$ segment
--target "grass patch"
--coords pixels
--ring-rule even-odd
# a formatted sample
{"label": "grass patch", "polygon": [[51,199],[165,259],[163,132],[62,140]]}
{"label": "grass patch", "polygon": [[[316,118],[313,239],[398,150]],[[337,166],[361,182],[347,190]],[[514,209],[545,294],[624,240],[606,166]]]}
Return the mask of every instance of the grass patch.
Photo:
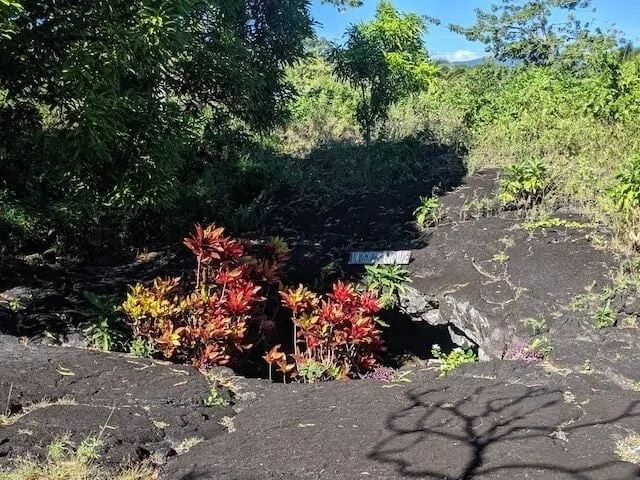
{"label": "grass patch", "polygon": [[123,468],[117,472],[106,471],[98,465],[99,451],[103,444],[101,439],[97,437],[89,437],[83,440],[75,450],[70,446],[70,440],[68,435],[55,439],[47,448],[47,453],[45,459],[22,458],[15,461],[10,470],[0,471],[0,480],[152,480],[157,477],[152,468],[145,463]]}
{"label": "grass patch", "polygon": [[563,228],[567,229],[589,227],[593,227],[594,225],[590,223],[583,223],[555,217],[549,217],[551,218],[529,221],[525,221],[521,226],[526,230],[530,232],[552,228]]}
{"label": "grass patch", "polygon": [[640,464],[640,435],[634,433],[629,435],[624,439],[617,443],[616,453],[623,461],[636,464]]}
{"label": "grass patch", "polygon": [[11,400],[13,389],[13,382],[10,386],[4,410],[0,414],[0,427],[14,423],[19,419],[25,415],[36,410],[49,407],[55,405],[74,405],[76,404],[75,400],[68,396],[64,396],[54,401],[46,398],[40,401],[22,408],[21,412],[15,413],[11,412]]}
{"label": "grass patch", "polygon": [[200,443],[204,442],[204,438],[198,437],[190,437],[184,439],[177,444],[173,447],[177,454],[177,455],[181,455],[187,452],[194,447]]}

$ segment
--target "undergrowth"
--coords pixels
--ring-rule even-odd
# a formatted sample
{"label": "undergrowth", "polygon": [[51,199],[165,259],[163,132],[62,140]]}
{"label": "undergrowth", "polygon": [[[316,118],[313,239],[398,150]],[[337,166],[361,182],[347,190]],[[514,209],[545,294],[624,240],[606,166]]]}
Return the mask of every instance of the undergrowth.
{"label": "undergrowth", "polygon": [[0,480],[152,480],[157,478],[156,473],[149,464],[143,463],[123,468],[116,472],[106,470],[98,465],[102,443],[99,438],[91,437],[85,438],[73,449],[70,437],[66,435],[55,440],[47,446],[45,458],[41,459],[26,457],[15,460],[12,467],[0,472]]}
{"label": "undergrowth", "polygon": [[478,362],[478,358],[475,352],[471,349],[465,350],[459,347],[454,348],[451,352],[445,354],[437,344],[432,347],[431,353],[435,359],[439,360],[440,364],[439,368],[441,377],[447,376],[450,373],[455,369],[462,365]]}

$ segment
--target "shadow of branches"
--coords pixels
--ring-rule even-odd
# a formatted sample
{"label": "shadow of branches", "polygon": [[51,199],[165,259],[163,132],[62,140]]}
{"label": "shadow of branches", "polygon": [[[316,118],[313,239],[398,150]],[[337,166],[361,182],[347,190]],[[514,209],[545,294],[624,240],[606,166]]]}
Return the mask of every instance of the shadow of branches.
{"label": "shadow of branches", "polygon": [[[369,456],[372,460],[393,466],[399,478],[468,479],[480,478],[558,478],[576,480],[611,479],[634,479],[640,477],[640,468],[615,459],[615,435],[640,424],[640,400],[626,399],[612,394],[609,401],[602,404],[602,411],[594,411],[589,400],[579,403],[570,392],[544,387],[529,387],[522,385],[496,383],[478,387],[454,401],[455,396],[451,389],[412,389],[405,393],[410,405],[389,415],[385,422],[387,436],[375,446]],[[605,450],[610,449],[607,461],[594,461],[591,453]]]}

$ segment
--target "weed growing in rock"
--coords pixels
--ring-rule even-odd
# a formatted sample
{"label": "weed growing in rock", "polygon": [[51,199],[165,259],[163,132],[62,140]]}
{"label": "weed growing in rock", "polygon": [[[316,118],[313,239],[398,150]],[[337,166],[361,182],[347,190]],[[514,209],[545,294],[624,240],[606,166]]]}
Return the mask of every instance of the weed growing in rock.
{"label": "weed growing in rock", "polygon": [[174,445],[174,450],[176,451],[177,455],[181,455],[187,452],[192,448],[197,445],[205,441],[205,439],[201,437],[189,437],[184,439],[179,443]]}
{"label": "weed growing in rock", "polygon": [[440,376],[442,377],[447,375],[452,371],[461,365],[466,364],[478,362],[478,357],[471,349],[465,350],[459,347],[455,348],[448,354],[443,353],[439,345],[434,345],[432,348],[431,353],[435,358],[441,361],[440,370]]}
{"label": "weed growing in rock", "polygon": [[7,301],[7,304],[10,310],[15,313],[20,311],[23,307],[21,300],[17,298],[12,298]]}
{"label": "weed growing in rock", "polygon": [[460,210],[460,219],[462,222],[471,218],[477,219],[493,215],[499,210],[499,203],[494,198],[486,197],[474,198],[471,200],[466,201]]}
{"label": "weed growing in rock", "polygon": [[409,272],[400,265],[382,265],[374,264],[365,266],[366,273],[363,280],[365,287],[368,291],[374,292],[381,302],[384,308],[391,307],[397,304],[398,298],[398,294],[405,294],[405,289],[404,284],[412,282]]}
{"label": "weed growing in rock", "polygon": [[538,346],[532,341],[519,340],[515,342],[507,349],[503,355],[503,359],[521,361],[529,363],[540,362],[545,358],[545,354],[537,348]]}
{"label": "weed growing in rock", "polygon": [[99,451],[103,447],[104,443],[100,438],[94,437],[89,437],[84,439],[78,446],[76,451],[76,455],[77,461],[83,464],[87,464],[92,463],[98,460],[100,456]]}
{"label": "weed growing in rock", "polygon": [[499,194],[499,198],[503,205],[518,208],[529,208],[541,202],[546,193],[550,190],[550,181],[548,175],[548,165],[542,160],[526,160],[504,168],[500,182],[501,189]]}
{"label": "weed growing in rock", "polygon": [[601,329],[614,326],[616,321],[615,314],[612,309],[610,300],[608,300],[595,312],[593,319],[594,320],[593,327],[596,329]]}
{"label": "weed growing in rock", "polygon": [[408,370],[401,372],[388,367],[381,366],[377,367],[372,371],[360,376],[361,379],[378,380],[397,384],[402,383],[409,383],[412,381],[409,377],[412,371]]}
{"label": "weed growing in rock", "polygon": [[494,255],[492,259],[492,261],[496,262],[502,265],[508,262],[509,258],[510,258],[509,255],[504,252],[498,252],[500,253]]}
{"label": "weed growing in rock", "polygon": [[569,308],[574,312],[578,312],[583,310],[588,307],[591,302],[593,298],[593,295],[585,294],[579,294],[572,298]]}
{"label": "weed growing in rock", "polygon": [[128,337],[127,327],[122,318],[120,307],[120,298],[116,295],[97,295],[91,292],[85,291],[83,294],[91,309],[87,323],[84,332],[86,340],[91,347],[106,351],[121,350],[125,347]]}
{"label": "weed growing in rock", "polygon": [[0,426],[6,425],[6,424],[10,423],[11,410],[10,409],[11,401],[11,397],[13,389],[13,383],[10,383],[9,390],[7,400],[4,411],[0,412]]}
{"label": "weed growing in rock", "polygon": [[430,197],[420,197],[420,204],[413,213],[417,224],[422,228],[437,225],[442,219],[444,215],[438,197],[434,195]]}
{"label": "weed growing in rock", "polygon": [[548,327],[545,318],[537,318],[529,317],[521,320],[521,323],[532,328],[534,336],[542,334],[548,330]]}
{"label": "weed growing in rock", "polygon": [[218,423],[226,428],[227,428],[228,433],[233,433],[237,430],[236,429],[234,422],[234,418],[229,416],[225,416],[221,418],[221,419]]}
{"label": "weed growing in rock", "polygon": [[500,241],[503,244],[505,248],[510,248],[514,247],[516,243],[513,237],[507,236],[504,237],[500,239]]}
{"label": "weed growing in rock", "polygon": [[360,376],[361,378],[366,379],[378,380],[387,381],[391,381],[393,377],[394,371],[392,368],[380,366],[373,369],[372,371]]}
{"label": "weed growing in rock", "polygon": [[408,370],[400,372],[401,371],[396,371],[394,370],[392,374],[391,383],[399,384],[402,383],[411,383],[411,379],[408,377],[411,375],[412,371]]}
{"label": "weed growing in rock", "polygon": [[206,407],[210,407],[228,405],[229,403],[220,392],[216,386],[212,386],[207,397],[204,400],[204,404]]}
{"label": "weed growing in rock", "polygon": [[47,458],[56,461],[61,460],[68,452],[68,448],[69,436],[65,435],[61,437],[56,439],[49,444],[46,449],[47,451]]}
{"label": "weed growing in rock", "polygon": [[531,328],[533,337],[529,341],[517,340],[506,349],[503,358],[528,362],[535,362],[544,360],[548,357],[552,349],[548,338],[546,334],[548,327],[545,318],[539,318],[529,317],[521,320],[521,323]]}
{"label": "weed growing in rock", "polygon": [[631,432],[625,439],[621,440],[617,443],[616,453],[623,461],[636,464],[640,464],[640,435]]}
{"label": "weed growing in rock", "polygon": [[537,356],[541,356],[542,359],[547,359],[551,353],[552,349],[550,342],[547,336],[542,334],[531,339],[527,345],[527,350]]}

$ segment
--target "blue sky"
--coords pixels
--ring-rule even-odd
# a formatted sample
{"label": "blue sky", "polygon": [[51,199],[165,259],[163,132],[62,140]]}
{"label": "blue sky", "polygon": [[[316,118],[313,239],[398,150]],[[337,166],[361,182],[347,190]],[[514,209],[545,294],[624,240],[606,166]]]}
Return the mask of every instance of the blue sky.
{"label": "blue sky", "polygon": [[[464,37],[450,32],[445,26],[451,23],[466,25],[472,25],[475,19],[474,8],[487,9],[496,0],[392,0],[399,10],[438,17],[442,22],[441,26],[431,26],[426,39],[427,46],[432,57],[458,61],[471,60],[484,55],[484,45],[467,41]],[[596,9],[595,13],[588,12],[584,14],[584,19],[594,19],[597,26],[604,27],[613,25],[626,33],[626,37],[638,45],[640,34],[640,0],[594,0],[593,5]],[[312,13],[315,20],[321,24],[315,28],[319,34],[333,40],[339,40],[348,24],[371,19],[378,0],[364,0],[364,5],[356,9],[349,9],[341,14],[334,6],[320,4],[320,0],[313,0]]]}

